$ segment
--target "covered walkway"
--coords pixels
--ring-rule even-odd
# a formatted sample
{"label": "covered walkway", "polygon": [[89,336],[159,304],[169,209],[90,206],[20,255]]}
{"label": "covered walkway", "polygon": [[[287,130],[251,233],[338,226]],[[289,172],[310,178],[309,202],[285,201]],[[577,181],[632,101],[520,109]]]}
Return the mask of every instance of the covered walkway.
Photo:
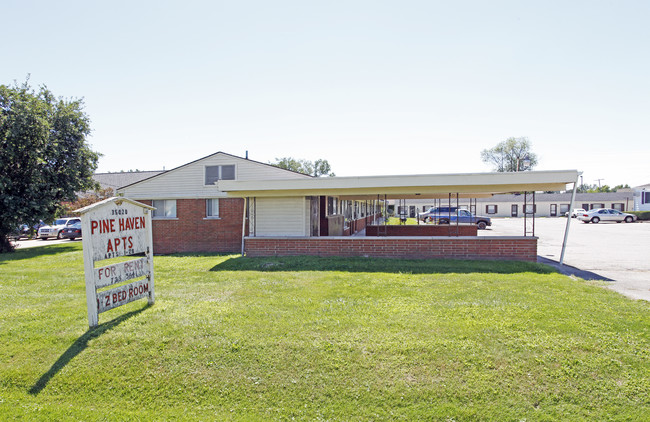
{"label": "covered walkway", "polygon": [[[326,255],[425,258],[500,259],[536,260],[537,239],[534,235],[534,191],[564,191],[570,183],[575,193],[579,173],[575,170],[558,171],[536,171],[512,173],[485,173],[322,178],[255,181],[218,180],[218,188],[229,196],[246,199],[246,212],[242,224],[248,234],[242,240],[242,252],[251,255]],[[378,216],[385,215],[385,204],[388,199],[423,199],[457,201],[485,197],[495,194],[512,192],[529,192],[531,200],[529,217],[524,219],[523,236],[511,236],[488,239],[463,232],[459,224],[447,224],[447,233],[434,233],[417,236],[389,236],[387,232],[370,226]],[[368,235],[373,228],[375,236],[350,236],[364,232]],[[570,222],[569,218],[565,235],[565,245]],[[342,229],[333,231],[331,227],[340,225]],[[360,203],[362,211],[357,213]]]}

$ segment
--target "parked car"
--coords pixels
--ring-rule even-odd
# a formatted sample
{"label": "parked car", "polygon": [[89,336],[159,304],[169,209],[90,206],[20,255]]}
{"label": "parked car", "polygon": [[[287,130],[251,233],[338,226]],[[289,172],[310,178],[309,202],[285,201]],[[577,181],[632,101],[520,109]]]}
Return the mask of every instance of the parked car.
{"label": "parked car", "polygon": [[474,216],[469,210],[463,209],[459,209],[455,207],[440,207],[436,208],[432,208],[426,212],[418,215],[418,219],[427,222],[432,222],[438,224],[476,224],[478,229],[484,229],[489,226],[491,226],[491,218],[483,216]]}
{"label": "parked car", "polygon": [[68,226],[66,226],[61,232],[61,237],[63,238],[67,238],[71,240],[74,240],[82,236],[81,228],[81,224],[82,223],[78,222],[72,225]]}
{"label": "parked car", "polygon": [[22,239],[20,238],[25,238],[29,239],[30,235],[30,230],[29,226],[25,224],[21,224],[21,225],[11,232],[8,236],[9,239],[16,240],[16,241]]}
{"label": "parked car", "polygon": [[42,240],[46,240],[51,237],[55,237],[58,239],[62,238],[61,231],[66,227],[71,226],[76,223],[80,223],[82,221],[78,218],[62,218],[56,220],[53,224],[44,226],[38,229],[38,237],[42,239]]}
{"label": "parked car", "polygon": [[437,221],[441,217],[447,216],[451,213],[452,215],[456,213],[459,207],[433,207],[425,212],[419,213],[417,215],[417,219],[424,222],[433,221]]}
{"label": "parked car", "polygon": [[619,223],[625,221],[626,223],[630,223],[636,221],[637,217],[636,215],[626,213],[613,209],[600,208],[588,211],[581,214],[578,214],[577,218],[585,223],[590,223],[588,222],[596,223],[609,221],[613,221]]}
{"label": "parked car", "polygon": [[587,213],[588,212],[584,209],[580,208],[576,209],[574,209],[571,213],[571,217],[573,218],[577,218],[578,215]]}

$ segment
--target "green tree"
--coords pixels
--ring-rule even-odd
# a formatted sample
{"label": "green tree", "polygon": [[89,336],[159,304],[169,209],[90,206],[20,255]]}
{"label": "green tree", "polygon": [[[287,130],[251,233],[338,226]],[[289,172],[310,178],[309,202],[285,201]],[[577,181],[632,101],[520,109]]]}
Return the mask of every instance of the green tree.
{"label": "green tree", "polygon": [[580,193],[601,193],[616,192],[621,189],[628,189],[630,188],[628,184],[620,184],[613,187],[613,188],[606,184],[601,186],[595,184],[589,185],[591,184],[583,184],[578,187],[577,192]]}
{"label": "green tree", "polygon": [[321,176],[325,176],[334,177],[335,175],[331,170],[331,166],[327,160],[317,159],[313,164],[313,175],[317,177]]}
{"label": "green tree", "polygon": [[83,192],[78,194],[76,200],[73,202],[62,202],[62,213],[69,213],[73,211],[93,204],[114,196],[115,196],[115,192],[111,187],[103,189],[99,187],[95,189],[96,190]]}
{"label": "green tree", "polygon": [[27,80],[22,86],[16,83],[12,86],[0,85],[0,182],[0,253],[13,250],[6,236],[20,224],[32,225],[41,220],[51,222],[62,209],[62,201],[75,201],[77,193],[98,187],[92,178],[100,154],[91,150],[86,140],[90,132],[89,119],[83,110],[83,101],[57,98],[44,86],[37,91],[31,88]]}
{"label": "green tree", "polygon": [[[538,163],[536,154],[531,151],[531,143],[526,137],[518,138],[511,137],[490,149],[486,149],[481,152],[481,158],[483,162],[493,165],[496,172],[514,172],[532,169]],[[525,163],[529,160],[529,164]]]}
{"label": "green tree", "polygon": [[290,157],[284,157],[280,158],[275,158],[276,161],[271,164],[281,168],[309,175],[317,177],[324,176],[334,177],[336,175],[331,171],[331,167],[328,161],[323,159],[318,159],[314,162],[307,160]]}

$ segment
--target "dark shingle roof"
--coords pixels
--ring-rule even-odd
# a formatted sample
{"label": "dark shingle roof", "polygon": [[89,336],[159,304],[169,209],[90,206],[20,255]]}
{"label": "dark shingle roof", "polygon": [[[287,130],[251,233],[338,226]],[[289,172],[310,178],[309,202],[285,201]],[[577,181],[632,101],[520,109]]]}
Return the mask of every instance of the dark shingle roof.
{"label": "dark shingle roof", "polygon": [[[633,197],[633,192],[627,191],[616,191],[618,192],[598,193],[576,193],[576,202],[584,201],[587,202],[593,202],[623,200],[627,199],[631,200]],[[565,202],[569,202],[572,194],[570,191],[565,193],[536,193],[536,202],[548,201]],[[507,194],[499,194],[489,198],[478,198],[476,202],[512,202],[523,201],[523,195]]]}
{"label": "dark shingle roof", "polygon": [[115,190],[119,188],[142,180],[162,173],[165,171],[160,170],[158,171],[144,171],[126,172],[104,173],[97,173],[93,175],[93,179],[99,183],[102,189],[111,188]]}

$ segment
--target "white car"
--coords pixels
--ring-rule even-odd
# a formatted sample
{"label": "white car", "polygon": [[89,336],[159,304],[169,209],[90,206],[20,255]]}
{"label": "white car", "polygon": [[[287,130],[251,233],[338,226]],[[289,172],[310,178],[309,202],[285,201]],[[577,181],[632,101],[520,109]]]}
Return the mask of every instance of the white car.
{"label": "white car", "polygon": [[614,209],[610,209],[600,208],[598,209],[594,209],[581,214],[578,214],[577,217],[581,222],[587,223],[591,222],[594,223],[613,221],[619,223],[624,221],[628,223],[634,222],[637,218],[636,215],[624,213]]}
{"label": "white car", "polygon": [[38,237],[43,240],[46,240],[51,237],[55,237],[58,239],[62,238],[61,232],[65,228],[81,221],[79,218],[61,218],[56,220],[53,224],[41,227],[38,231]]}
{"label": "white car", "polygon": [[578,209],[574,209],[571,214],[572,219],[573,218],[575,218],[579,215],[587,213],[588,212],[584,209],[580,208]]}

